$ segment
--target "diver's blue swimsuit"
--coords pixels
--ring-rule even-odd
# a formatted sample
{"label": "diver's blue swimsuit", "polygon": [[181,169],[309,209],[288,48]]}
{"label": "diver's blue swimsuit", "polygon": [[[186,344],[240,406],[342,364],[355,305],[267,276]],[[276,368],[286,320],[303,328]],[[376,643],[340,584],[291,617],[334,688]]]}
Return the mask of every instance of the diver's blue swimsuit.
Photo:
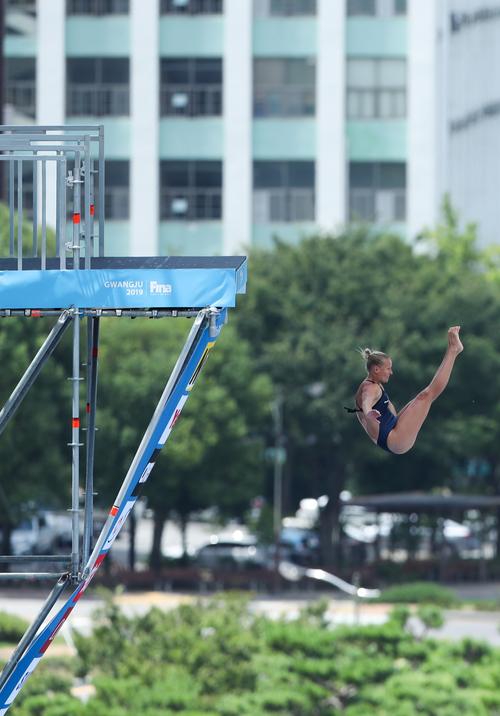
{"label": "diver's blue swimsuit", "polygon": [[397,417],[392,412],[389,407],[389,397],[384,388],[379,384],[378,384],[382,391],[381,395],[377,402],[372,407],[371,409],[379,411],[381,415],[378,419],[380,425],[379,430],[379,434],[377,440],[377,445],[383,449],[391,453],[392,451],[388,448],[387,441],[388,435],[397,423]]}

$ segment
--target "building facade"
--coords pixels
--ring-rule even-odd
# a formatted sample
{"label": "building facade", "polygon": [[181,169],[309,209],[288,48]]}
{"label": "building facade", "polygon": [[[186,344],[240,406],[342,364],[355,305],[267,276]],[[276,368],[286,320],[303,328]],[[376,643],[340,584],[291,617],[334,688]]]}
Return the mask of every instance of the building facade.
{"label": "building facade", "polygon": [[[491,206],[488,222],[484,217],[494,189],[485,193],[486,175],[481,175],[483,191],[470,192],[479,171],[476,151],[488,153],[488,139],[498,122],[491,109],[498,97],[493,86],[482,97],[476,80],[474,98],[462,90],[461,79],[470,42],[475,43],[478,68],[486,62],[480,38],[500,38],[500,14],[473,21],[482,4],[472,0],[104,0],[8,0],[6,54],[6,123],[103,123],[106,143],[106,242],[108,254],[216,254],[241,252],[252,246],[268,247],[275,235],[293,243],[312,230],[333,231],[355,219],[393,228],[410,237],[436,221],[443,193],[448,190],[467,219],[484,220],[485,237],[494,225],[498,208]],[[460,175],[462,159],[477,172],[465,179]],[[476,111],[487,112],[480,123],[466,119]],[[496,176],[497,164],[491,156],[489,176]],[[474,68],[467,67],[469,80],[474,85]]]}

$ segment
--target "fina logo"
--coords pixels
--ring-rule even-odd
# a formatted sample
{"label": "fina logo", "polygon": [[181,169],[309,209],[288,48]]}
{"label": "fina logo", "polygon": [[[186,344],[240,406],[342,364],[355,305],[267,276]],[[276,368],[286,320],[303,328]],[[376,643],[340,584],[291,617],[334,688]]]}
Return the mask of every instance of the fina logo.
{"label": "fina logo", "polygon": [[170,294],[172,293],[172,285],[170,284],[159,283],[159,282],[153,280],[149,282],[149,289],[151,294],[161,295]]}

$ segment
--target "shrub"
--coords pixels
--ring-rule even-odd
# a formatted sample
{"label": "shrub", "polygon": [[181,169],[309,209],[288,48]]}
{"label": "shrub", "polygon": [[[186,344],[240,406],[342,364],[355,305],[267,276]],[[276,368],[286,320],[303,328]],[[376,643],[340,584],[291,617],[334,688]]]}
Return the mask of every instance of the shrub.
{"label": "shrub", "polygon": [[0,642],[4,642],[16,644],[18,643],[29,626],[28,622],[21,618],[13,615],[2,612],[0,612]]}
{"label": "shrub", "polygon": [[389,603],[423,603],[434,604],[443,607],[450,607],[455,605],[459,602],[452,591],[435,583],[427,582],[415,582],[393,586],[383,591],[378,601]]}

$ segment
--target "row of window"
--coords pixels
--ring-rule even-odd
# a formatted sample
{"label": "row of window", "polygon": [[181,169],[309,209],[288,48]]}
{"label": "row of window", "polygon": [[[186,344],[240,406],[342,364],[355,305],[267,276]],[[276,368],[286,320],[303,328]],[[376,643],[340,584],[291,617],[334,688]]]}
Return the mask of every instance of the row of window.
{"label": "row of window", "polygon": [[[257,224],[277,222],[313,222],[315,218],[315,167],[313,161],[255,161],[253,165],[253,221]],[[160,161],[160,221],[197,221],[222,220],[222,193],[223,171],[221,161],[192,160],[184,161]],[[406,220],[406,167],[404,163],[388,163],[352,162],[349,166],[349,214],[351,220],[383,223]],[[129,162],[125,160],[107,160],[106,164],[105,217],[111,220],[129,220]],[[23,207],[27,217],[31,215],[33,207],[33,162],[23,162]]]}
{"label": "row of window", "polygon": [[[253,163],[253,219],[255,223],[315,221],[315,167],[313,161],[261,161]],[[166,221],[185,221],[218,220],[222,219],[222,187],[223,177],[222,162],[200,160],[180,161],[162,160],[160,164],[160,219]],[[404,221],[406,213],[406,164],[398,162],[351,162],[349,172],[349,211],[351,220],[387,222]],[[106,166],[106,216],[110,219],[129,219],[129,161],[107,161]]]}
{"label": "row of window", "polygon": [[[254,0],[254,16],[302,16],[315,15],[317,11],[317,0]],[[405,15],[407,11],[407,0],[346,0],[346,11],[348,16],[372,16],[385,17],[397,15]],[[129,14],[129,0],[67,0],[67,15],[81,14],[90,15]],[[223,0],[160,0],[160,14],[220,14],[224,12]]]}
{"label": "row of window", "polygon": [[[317,11],[317,0],[254,0],[254,16],[302,16],[315,15]],[[348,16],[371,16],[384,17],[398,15],[405,15],[407,11],[407,0],[346,0],[346,11]],[[66,11],[68,15],[91,15],[96,16],[128,14],[130,10],[130,0],[67,0]],[[192,15],[211,14],[222,14],[224,10],[223,0],[160,0],[160,14]],[[7,0],[7,11],[20,11],[36,14],[36,0]]]}
{"label": "row of window", "polygon": [[[160,116],[220,116],[223,112],[223,64],[221,58],[161,58],[160,63]],[[129,58],[68,58],[67,63],[67,85],[66,116],[128,116],[130,108]],[[254,117],[313,117],[316,110],[316,67],[313,59],[286,58],[254,59],[253,83]],[[402,58],[348,58],[346,71],[347,117],[351,119],[364,119],[377,118],[392,119],[406,117],[406,60]],[[35,117],[35,60],[31,58],[8,58],[6,62],[7,72],[6,91],[7,103],[29,116]]]}

